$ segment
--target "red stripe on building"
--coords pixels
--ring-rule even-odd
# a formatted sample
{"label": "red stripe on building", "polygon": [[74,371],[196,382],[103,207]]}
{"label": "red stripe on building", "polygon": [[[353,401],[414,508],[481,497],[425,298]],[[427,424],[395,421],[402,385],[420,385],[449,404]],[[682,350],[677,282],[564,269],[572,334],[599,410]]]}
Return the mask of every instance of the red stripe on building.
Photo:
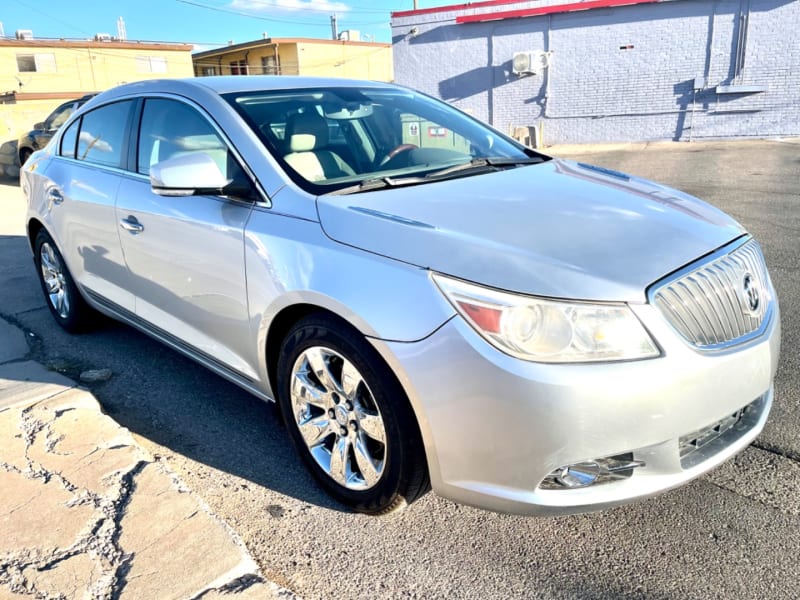
{"label": "red stripe on building", "polygon": [[653,3],[659,3],[665,0],[592,0],[585,2],[579,2],[518,10],[494,12],[472,15],[456,16],[456,24],[471,23],[505,19],[529,17],[551,14],[580,11],[601,8],[606,8]]}

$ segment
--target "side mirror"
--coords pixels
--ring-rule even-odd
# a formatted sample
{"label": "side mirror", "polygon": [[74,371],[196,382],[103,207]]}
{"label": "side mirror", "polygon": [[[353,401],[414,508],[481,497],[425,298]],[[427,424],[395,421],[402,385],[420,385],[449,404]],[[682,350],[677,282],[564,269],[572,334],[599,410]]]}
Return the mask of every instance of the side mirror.
{"label": "side mirror", "polygon": [[208,154],[201,152],[193,152],[164,160],[151,166],[150,171],[150,181],[152,189],[155,193],[164,196],[186,196],[208,194],[222,194],[224,188],[230,184],[232,180],[226,178],[220,170],[217,164]]}
{"label": "side mirror", "polygon": [[36,130],[45,130],[47,129],[46,124],[45,122],[38,122],[33,125],[33,129]]}

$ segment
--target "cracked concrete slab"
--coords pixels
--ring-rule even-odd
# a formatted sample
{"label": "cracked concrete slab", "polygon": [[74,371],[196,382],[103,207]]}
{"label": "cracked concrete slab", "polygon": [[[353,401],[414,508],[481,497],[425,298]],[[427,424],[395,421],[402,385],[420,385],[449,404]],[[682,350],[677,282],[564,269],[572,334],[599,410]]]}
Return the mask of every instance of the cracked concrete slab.
{"label": "cracked concrete slab", "polygon": [[[91,522],[94,511],[90,506],[67,506],[74,495],[54,479],[31,478],[28,473],[0,470],[0,511],[0,556],[30,557],[35,561],[36,554],[48,555],[60,548],[68,547]],[[4,561],[0,557],[0,572]]]}
{"label": "cracked concrete slab", "polygon": [[[103,412],[92,394],[68,379],[33,362],[0,364],[0,598],[157,598],[294,598],[294,594],[264,579],[238,536],[164,464],[158,462],[138,444],[131,434]],[[8,329],[1,329],[0,344],[3,348]]]}
{"label": "cracked concrete slab", "polygon": [[225,583],[256,569],[255,563],[238,546],[230,544],[229,533],[218,519],[198,505],[197,497],[178,487],[162,465],[148,463],[133,480],[134,491],[121,519],[119,542],[121,548],[126,549],[131,559],[124,575],[124,585],[120,597],[133,599],[159,597],[192,598],[218,581]]}
{"label": "cracked concrete slab", "polygon": [[[76,384],[64,376],[56,372],[48,370],[39,363],[32,361],[0,364],[0,411],[21,404],[30,404],[46,399],[75,386]],[[5,340],[1,336],[0,341]]]}

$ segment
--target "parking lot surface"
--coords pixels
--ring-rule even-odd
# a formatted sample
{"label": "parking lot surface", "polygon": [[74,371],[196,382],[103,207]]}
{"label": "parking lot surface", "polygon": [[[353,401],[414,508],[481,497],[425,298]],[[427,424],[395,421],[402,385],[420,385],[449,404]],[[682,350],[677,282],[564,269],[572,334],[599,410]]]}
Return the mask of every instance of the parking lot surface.
{"label": "parking lot surface", "polygon": [[288,438],[270,407],[183,357],[123,325],[108,322],[94,332],[75,338],[57,328],[43,303],[19,220],[21,195],[12,181],[0,188],[0,315],[27,331],[32,358],[73,378],[89,368],[111,368],[112,379],[91,387],[107,414],[129,429],[152,454],[167,464],[238,532],[268,578],[307,598],[732,598],[800,598],[800,378],[800,161],[800,144],[793,140],[553,148],[550,153],[647,177],[704,198],[735,217],[760,240],[782,305],[783,349],[772,416],[757,442],[734,460],[689,485],[656,498],[600,513],[558,518],[528,518],[496,514],[455,504],[430,494],[398,514],[378,519],[346,512],[319,490],[289,446]]}

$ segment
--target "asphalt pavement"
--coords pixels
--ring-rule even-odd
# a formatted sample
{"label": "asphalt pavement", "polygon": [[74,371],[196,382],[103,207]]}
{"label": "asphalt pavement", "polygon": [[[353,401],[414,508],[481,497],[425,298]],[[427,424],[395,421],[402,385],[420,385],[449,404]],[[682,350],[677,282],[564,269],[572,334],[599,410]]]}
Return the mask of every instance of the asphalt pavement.
{"label": "asphalt pavement", "polygon": [[601,148],[575,147],[550,148],[551,153],[648,177],[709,200],[741,221],[761,242],[782,304],[783,354],[777,377],[775,406],[762,436],[739,457],[686,486],[652,499],[600,513],[558,518],[528,518],[496,514],[456,504],[429,494],[400,513],[381,518],[352,514],[330,500],[305,471],[271,409],[238,388],[127,326],[109,322],[88,334],[71,337],[56,326],[43,303],[19,221],[21,194],[13,184],[0,188],[0,316],[24,331],[29,345],[28,358],[74,379],[85,369],[111,368],[113,378],[89,386],[106,413],[127,429],[152,456],[178,474],[241,537],[265,577],[306,598],[788,598],[800,598],[800,367],[797,349],[800,338],[800,144],[791,141],[635,144]]}

